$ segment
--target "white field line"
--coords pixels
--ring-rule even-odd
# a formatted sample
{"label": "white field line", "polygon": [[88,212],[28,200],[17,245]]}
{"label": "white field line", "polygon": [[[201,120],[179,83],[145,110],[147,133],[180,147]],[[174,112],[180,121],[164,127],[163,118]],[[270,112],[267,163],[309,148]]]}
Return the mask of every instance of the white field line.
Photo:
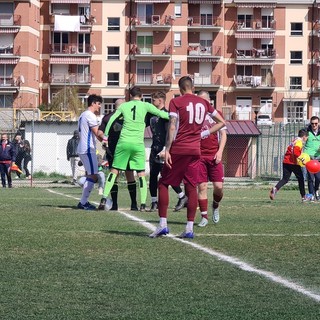
{"label": "white field line", "polygon": [[[271,272],[259,269],[249,264],[234,257],[223,254],[195,243],[195,242],[178,238],[174,235],[170,234],[165,237],[168,237],[175,241],[177,241],[217,258],[222,261],[227,262],[238,267],[242,270],[255,273],[271,281],[279,284],[294,291],[298,292],[320,303],[320,294],[311,291],[307,289],[302,286],[275,274]],[[157,228],[152,224],[131,214],[127,213],[123,211],[117,211],[127,218],[140,224],[151,231],[153,231]],[[50,192],[55,194],[72,198],[79,200],[79,198],[75,197],[51,190],[52,189],[46,189]]]}

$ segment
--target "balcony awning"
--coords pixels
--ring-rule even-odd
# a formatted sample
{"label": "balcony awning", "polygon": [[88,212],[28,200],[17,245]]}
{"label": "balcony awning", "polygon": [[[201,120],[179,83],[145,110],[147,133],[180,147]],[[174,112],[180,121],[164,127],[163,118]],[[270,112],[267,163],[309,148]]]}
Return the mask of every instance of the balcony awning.
{"label": "balcony awning", "polygon": [[135,0],[136,3],[170,3],[170,0]]}
{"label": "balcony awning", "polygon": [[221,0],[189,0],[189,2],[187,3],[192,4],[221,4]]}
{"label": "balcony awning", "polygon": [[51,0],[51,3],[59,3],[63,4],[72,3],[87,4],[88,4],[92,1],[90,0]]}
{"label": "balcony awning", "polygon": [[50,64],[74,64],[85,65],[89,65],[90,63],[90,57],[50,57]]}
{"label": "balcony awning", "polygon": [[219,60],[219,57],[205,57],[201,56],[195,57],[191,56],[193,57],[187,57],[187,61],[190,62],[215,62],[215,61]]}
{"label": "balcony awning", "polygon": [[274,64],[274,60],[264,59],[266,60],[261,59],[251,60],[242,59],[244,60],[239,60],[234,63],[237,65],[268,65],[272,65]]}
{"label": "balcony awning", "polygon": [[19,58],[0,58],[0,64],[17,64],[19,62]]}
{"label": "balcony awning", "polygon": [[234,3],[235,3],[237,7],[254,8],[275,8],[276,6],[276,1],[272,0],[273,1],[264,0],[266,1],[257,1],[253,2],[252,0],[247,1],[243,0],[235,0]]}
{"label": "balcony awning", "polygon": [[257,32],[249,31],[246,31],[242,32],[236,32],[235,34],[235,38],[249,38],[254,39],[252,38],[259,39],[271,39],[275,37],[275,33],[273,32]]}
{"label": "balcony awning", "polygon": [[8,27],[6,28],[0,28],[0,33],[15,33],[19,32],[20,28],[14,27]]}

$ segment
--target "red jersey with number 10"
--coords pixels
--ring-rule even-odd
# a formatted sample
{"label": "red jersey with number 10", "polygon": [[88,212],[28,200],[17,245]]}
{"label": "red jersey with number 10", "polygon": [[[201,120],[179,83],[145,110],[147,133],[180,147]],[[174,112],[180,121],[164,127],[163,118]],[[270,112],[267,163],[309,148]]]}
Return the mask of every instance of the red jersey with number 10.
{"label": "red jersey with number 10", "polygon": [[169,153],[175,154],[190,155],[200,155],[200,150],[201,130],[205,117],[207,113],[216,114],[216,112],[209,102],[193,94],[186,94],[177,98],[173,98],[170,102],[169,107],[170,116],[177,117],[177,129],[174,140]]}

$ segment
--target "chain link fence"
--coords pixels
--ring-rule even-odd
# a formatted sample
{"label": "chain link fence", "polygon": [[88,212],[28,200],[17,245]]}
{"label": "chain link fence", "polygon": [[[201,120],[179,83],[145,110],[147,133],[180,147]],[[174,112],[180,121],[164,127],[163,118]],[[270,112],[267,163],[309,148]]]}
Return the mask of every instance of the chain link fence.
{"label": "chain link fence", "polygon": [[[287,124],[277,123],[270,127],[260,127],[261,135],[257,137],[229,135],[223,158],[226,179],[230,178],[239,179],[241,178],[250,180],[255,178],[267,180],[272,180],[277,179],[282,176],[282,160],[287,147],[293,138],[297,136],[299,130],[306,127],[306,123],[291,123]],[[67,161],[66,148],[68,140],[72,137],[73,132],[77,127],[77,122],[71,121],[62,122],[52,121],[29,121],[22,124],[21,132],[24,138],[30,142],[32,151],[31,155],[33,159],[28,163],[28,168],[31,174],[31,178],[27,179],[24,171],[20,178],[13,172],[13,186],[39,186],[52,185],[64,183],[67,186],[71,186],[72,178],[70,162]],[[145,138],[147,159],[150,151],[151,139]],[[85,174],[83,167],[78,167],[78,178]],[[104,152],[101,148],[100,143],[96,143],[100,154],[104,156]],[[14,133],[8,131],[11,141],[14,137]],[[148,160],[146,166],[147,175],[149,171]]]}

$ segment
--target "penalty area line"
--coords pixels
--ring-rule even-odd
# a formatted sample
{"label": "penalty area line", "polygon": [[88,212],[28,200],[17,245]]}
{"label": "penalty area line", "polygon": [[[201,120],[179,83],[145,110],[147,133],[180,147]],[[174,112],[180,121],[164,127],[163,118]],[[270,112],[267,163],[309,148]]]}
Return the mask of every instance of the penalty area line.
{"label": "penalty area line", "polygon": [[[255,267],[237,258],[223,254],[214,250],[208,248],[198,244],[191,240],[186,240],[178,238],[175,235],[169,234],[165,236],[173,240],[184,244],[200,251],[208,254],[211,256],[216,258],[221,261],[226,262],[232,265],[236,266],[240,269],[247,272],[251,272],[261,276],[270,281],[281,285],[292,290],[310,298],[320,303],[320,294],[311,291],[296,283],[286,279],[271,272],[261,269]],[[153,231],[157,228],[154,225],[144,220],[133,215],[120,210],[118,212],[129,219],[139,223],[140,224],[151,231]],[[79,198],[54,191],[50,189],[45,189],[48,191],[55,194],[79,200]]]}

